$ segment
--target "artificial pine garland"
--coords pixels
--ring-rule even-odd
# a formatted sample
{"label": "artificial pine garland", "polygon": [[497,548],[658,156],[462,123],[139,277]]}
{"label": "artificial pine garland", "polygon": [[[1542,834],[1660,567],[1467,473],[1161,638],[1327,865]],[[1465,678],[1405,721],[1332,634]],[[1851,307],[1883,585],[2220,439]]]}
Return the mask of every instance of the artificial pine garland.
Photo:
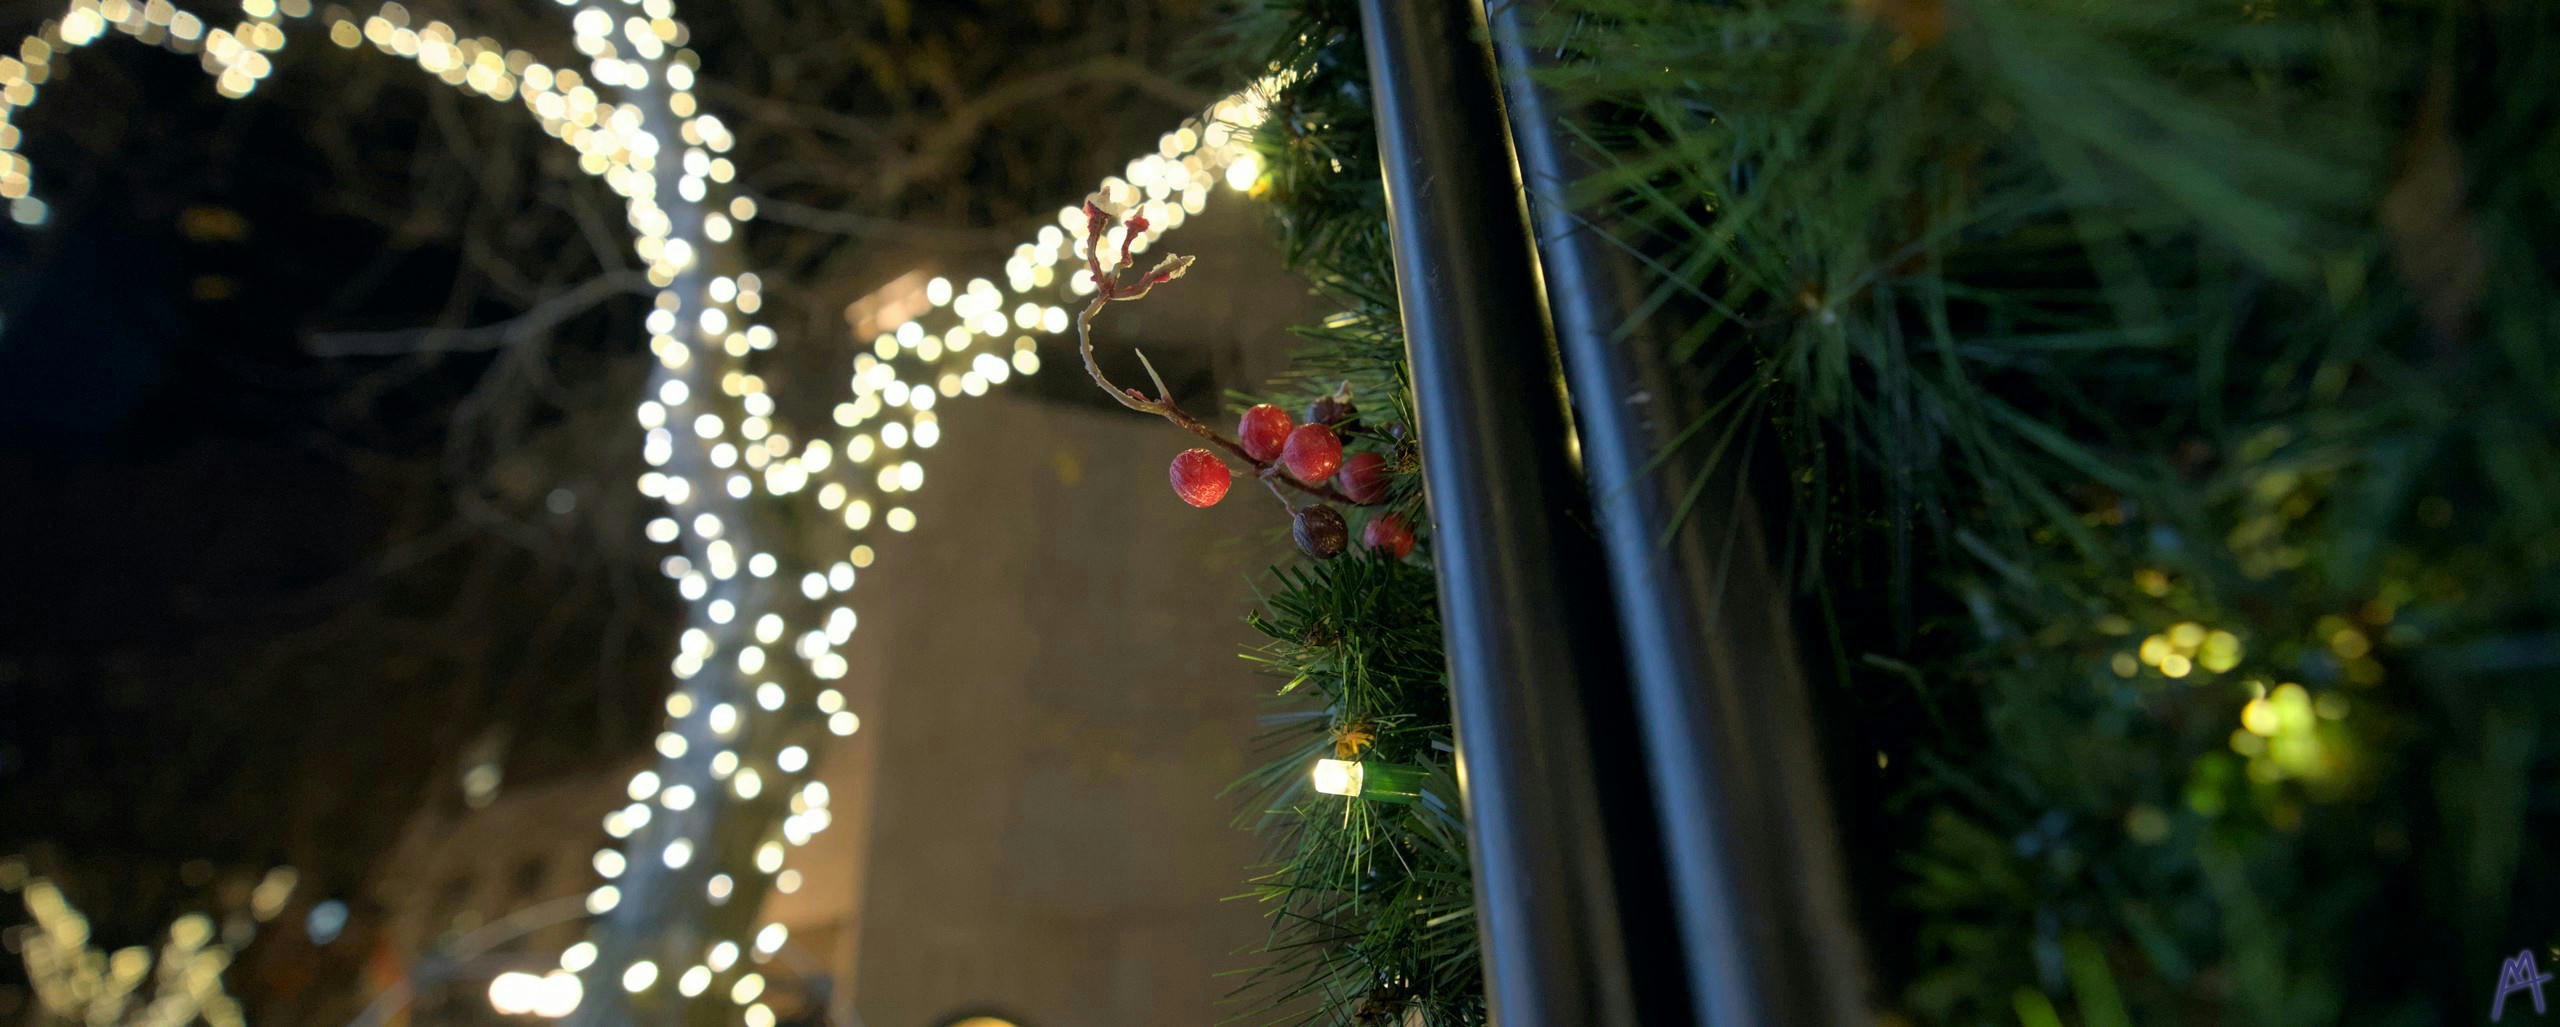
{"label": "artificial pine garland", "polygon": [[[1604,172],[1584,187],[1590,208],[1653,272],[1647,315],[1682,325],[1675,355],[1716,370],[1697,444],[1775,436],[1792,482],[1787,556],[1810,606],[1826,726],[1873,755],[1871,778],[1841,787],[1866,870],[1857,882],[1886,1009],[1929,1023],[2436,1022],[2481,1014],[2508,959],[2560,939],[2560,572],[2560,189],[2560,7],[2544,4],[2175,0],[2118,6],[2044,0],[1562,0],[1544,31],[1561,64],[1546,81],[1586,116],[1573,127]],[[1284,857],[1266,893],[1288,904],[1261,980],[1321,1000],[1309,1020],[1340,1023],[1418,998],[1432,1023],[1480,1019],[1458,825],[1421,819],[1431,808],[1308,805],[1302,770],[1346,732],[1374,731],[1379,756],[1428,762],[1448,744],[1435,635],[1411,622],[1429,607],[1429,578],[1414,566],[1362,558],[1283,572],[1258,622],[1285,681],[1315,685],[1324,709],[1279,726],[1292,748],[1262,776]],[[1350,309],[1313,331],[1299,366],[1313,392],[1350,377],[1361,395],[1401,397],[1400,358],[1356,10],[1340,0],[1269,0],[1234,21],[1246,57],[1295,72],[1258,141],[1285,251]],[[1375,895],[1436,886],[1426,930]],[[1397,867],[1385,893],[1362,890],[1379,865]]]}
{"label": "artificial pine garland", "polygon": [[1758,371],[1720,409],[1779,429],[1794,477],[1802,578],[1834,615],[1832,719],[1876,750],[1890,806],[1849,810],[1893,860],[1866,884],[1871,942],[1889,969],[1885,1002],[1927,1022],[2425,1022],[2484,1009],[2503,961],[2560,933],[2560,891],[2548,874],[2560,825],[2560,502],[2560,296],[2545,242],[2557,228],[2560,19],[2549,5],[1878,0],[1700,5],[1564,0],[1547,31],[1570,58],[1549,81],[1594,114],[1578,127],[1605,170],[1586,193],[1651,264],[1662,310],[1692,309],[1684,356],[1750,359]]}

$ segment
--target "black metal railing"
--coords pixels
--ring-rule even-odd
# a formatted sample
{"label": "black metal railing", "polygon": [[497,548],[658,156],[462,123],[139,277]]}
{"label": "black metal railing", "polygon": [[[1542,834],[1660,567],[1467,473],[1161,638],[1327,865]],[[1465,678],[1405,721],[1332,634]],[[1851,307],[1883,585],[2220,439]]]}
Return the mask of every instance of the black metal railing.
{"label": "black metal railing", "polygon": [[1628,255],[1575,213],[1564,189],[1583,172],[1530,72],[1526,11],[1498,0],[1490,19],[1480,0],[1364,0],[1362,8],[1435,543],[1489,997],[1497,1024],[1844,1024],[1868,1020],[1866,981],[1787,610],[1740,458],[1717,463],[1676,443],[1705,393],[1669,361],[1654,325],[1628,322],[1642,280]]}

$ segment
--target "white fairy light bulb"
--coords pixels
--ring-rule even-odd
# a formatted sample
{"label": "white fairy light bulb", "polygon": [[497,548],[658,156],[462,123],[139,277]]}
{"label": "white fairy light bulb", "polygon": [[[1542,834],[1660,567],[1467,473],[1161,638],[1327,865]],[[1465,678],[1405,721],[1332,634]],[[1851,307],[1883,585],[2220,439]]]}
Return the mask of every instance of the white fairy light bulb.
{"label": "white fairy light bulb", "polygon": [[1317,791],[1332,795],[1355,796],[1360,794],[1363,776],[1362,766],[1357,762],[1334,759],[1318,759],[1311,773],[1311,784]]}
{"label": "white fairy light bulb", "polygon": [[531,1013],[535,1007],[537,995],[543,986],[541,977],[518,971],[510,971],[499,974],[491,980],[487,993],[491,1009],[502,1015],[522,1015]]}

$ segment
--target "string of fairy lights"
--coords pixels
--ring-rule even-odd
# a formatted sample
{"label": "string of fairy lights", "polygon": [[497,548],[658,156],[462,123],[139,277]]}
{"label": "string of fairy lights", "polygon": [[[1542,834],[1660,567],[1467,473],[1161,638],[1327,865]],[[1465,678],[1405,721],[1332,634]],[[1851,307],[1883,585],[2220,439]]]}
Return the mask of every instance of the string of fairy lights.
{"label": "string of fairy lights", "polygon": [[88,920],[53,881],[30,873],[23,859],[0,859],[0,892],[18,892],[33,922],[11,933],[10,945],[19,953],[38,1003],[67,1022],[131,1025],[135,1027],[179,1027],[200,1022],[212,1027],[246,1027],[241,1005],[224,990],[221,975],[261,926],[276,917],[298,884],[298,874],[289,867],[270,868],[246,892],[245,901],[218,920],[202,912],[185,913],[170,923],[157,949],[134,944],[107,951],[98,946]]}
{"label": "string of fairy lights", "polygon": [[[606,813],[586,909],[604,923],[650,887],[650,902],[680,912],[801,887],[789,854],[830,825],[830,794],[811,774],[818,745],[856,732],[862,722],[837,685],[850,669],[841,652],[859,624],[848,595],[875,558],[872,535],[914,531],[917,517],[905,498],[925,485],[922,455],[940,439],[939,408],[1040,370],[1037,340],[1070,328],[1068,306],[1096,288],[1082,258],[1094,244],[1078,205],[1013,249],[998,279],[901,278],[902,294],[876,306],[909,314],[855,342],[847,391],[827,426],[802,434],[785,421],[759,367],[782,340],[756,319],[766,283],[743,264],[734,242],[758,205],[737,189],[731,130],[693,95],[700,62],[670,0],[564,0],[583,72],[415,14],[395,0],[363,13],[307,0],[240,0],[238,18],[220,22],[161,0],[75,0],[0,60],[0,193],[21,225],[47,221],[16,122],[67,53],[114,34],[198,58],[223,97],[247,97],[271,74],[292,22],[317,22],[336,46],[391,54],[467,94],[524,107],[544,132],[578,153],[578,166],[623,199],[634,252],[658,291],[644,327],[658,365],[634,413],[648,465],[635,487],[664,508],[642,530],[668,550],[660,567],[687,606],[655,766],[628,781],[628,804]],[[502,974],[489,988],[499,1012],[568,1017],[599,989],[727,999],[751,1027],[773,1024],[757,964],[789,943],[783,923],[750,923],[742,932],[671,952],[662,940],[599,931],[561,953],[557,971]],[[1267,81],[1222,100],[1099,184],[1100,199],[1145,214],[1149,228],[1134,239],[1116,226],[1100,245],[1137,254],[1202,210],[1219,182],[1246,190],[1259,174],[1244,137],[1266,114]],[[842,530],[825,546],[757,527],[795,503],[813,504]],[[722,811],[761,817],[757,830],[715,833]]]}

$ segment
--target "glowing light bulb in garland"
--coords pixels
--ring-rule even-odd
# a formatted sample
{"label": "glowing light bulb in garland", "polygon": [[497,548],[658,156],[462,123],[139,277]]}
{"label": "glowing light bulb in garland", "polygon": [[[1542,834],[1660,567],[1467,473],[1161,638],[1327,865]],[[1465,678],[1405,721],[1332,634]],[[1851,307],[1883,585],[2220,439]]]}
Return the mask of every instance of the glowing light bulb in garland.
{"label": "glowing light bulb in garland", "polygon": [[1316,760],[1310,774],[1310,783],[1318,792],[1394,804],[1413,804],[1419,801],[1422,786],[1428,772],[1422,767],[1373,761],[1357,761],[1325,758]]}

